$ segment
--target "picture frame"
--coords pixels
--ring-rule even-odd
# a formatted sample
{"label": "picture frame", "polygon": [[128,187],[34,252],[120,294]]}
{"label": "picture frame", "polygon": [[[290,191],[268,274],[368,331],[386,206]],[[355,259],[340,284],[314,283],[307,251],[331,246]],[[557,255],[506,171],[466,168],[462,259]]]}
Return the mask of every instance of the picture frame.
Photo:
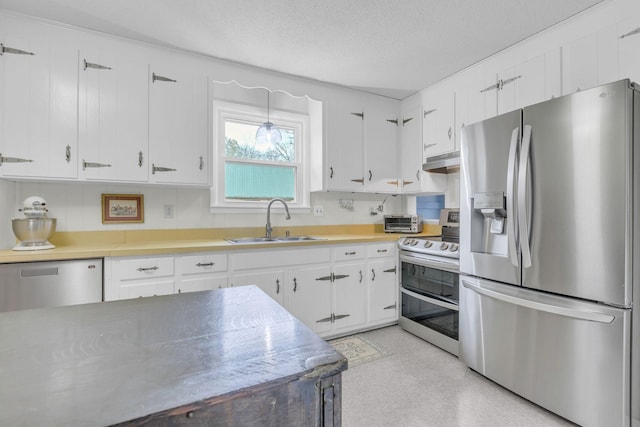
{"label": "picture frame", "polygon": [[102,224],[109,224],[132,223],[144,223],[144,195],[140,194],[102,194]]}

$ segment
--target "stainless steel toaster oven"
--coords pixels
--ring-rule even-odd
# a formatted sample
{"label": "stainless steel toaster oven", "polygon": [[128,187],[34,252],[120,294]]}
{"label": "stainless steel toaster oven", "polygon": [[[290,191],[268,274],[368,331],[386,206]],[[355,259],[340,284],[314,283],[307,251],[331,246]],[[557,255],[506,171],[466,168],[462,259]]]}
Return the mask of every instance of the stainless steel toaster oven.
{"label": "stainless steel toaster oven", "polygon": [[384,231],[390,233],[417,233],[421,232],[423,227],[422,216],[415,214],[411,214],[407,215],[384,215]]}

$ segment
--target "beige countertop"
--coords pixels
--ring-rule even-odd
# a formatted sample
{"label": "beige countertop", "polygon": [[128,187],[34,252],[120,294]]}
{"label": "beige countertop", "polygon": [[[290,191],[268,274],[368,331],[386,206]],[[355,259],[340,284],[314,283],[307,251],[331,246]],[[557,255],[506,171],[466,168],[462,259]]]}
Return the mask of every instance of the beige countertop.
{"label": "beige countertop", "polygon": [[[57,248],[44,250],[22,251],[5,250],[0,252],[0,263],[59,260],[68,259],[96,258],[116,256],[138,256],[180,253],[240,250],[324,245],[328,244],[365,243],[391,241],[396,241],[406,234],[384,233],[381,225],[337,225],[335,226],[311,226],[280,228],[274,228],[274,236],[284,236],[287,230],[291,236],[310,235],[323,238],[323,240],[253,244],[233,244],[224,239],[247,237],[258,237],[264,234],[264,228],[179,229],[167,230],[128,230],[81,232],[58,232],[50,240]],[[440,236],[440,227],[436,225],[426,224],[421,236]]]}

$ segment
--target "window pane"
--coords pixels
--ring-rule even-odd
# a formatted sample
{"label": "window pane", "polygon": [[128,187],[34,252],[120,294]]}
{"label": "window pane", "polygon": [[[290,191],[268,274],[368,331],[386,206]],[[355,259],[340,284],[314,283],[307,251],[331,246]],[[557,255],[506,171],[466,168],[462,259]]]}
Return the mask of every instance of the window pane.
{"label": "window pane", "polygon": [[434,195],[432,196],[418,196],[416,199],[416,209],[417,213],[422,215],[423,219],[439,219],[440,210],[444,208],[445,201],[444,200],[444,195]]}
{"label": "window pane", "polygon": [[295,198],[295,180],[296,168],[292,166],[282,166],[238,163],[234,162],[225,162],[225,195],[226,199],[242,200],[268,200],[275,197],[280,197],[288,201],[293,201]]}
{"label": "window pane", "polygon": [[264,160],[289,163],[295,163],[295,133],[293,129],[279,127],[282,135],[282,142],[278,144],[256,144],[255,136],[260,124],[229,120],[225,120],[225,157],[229,157],[258,160]]}

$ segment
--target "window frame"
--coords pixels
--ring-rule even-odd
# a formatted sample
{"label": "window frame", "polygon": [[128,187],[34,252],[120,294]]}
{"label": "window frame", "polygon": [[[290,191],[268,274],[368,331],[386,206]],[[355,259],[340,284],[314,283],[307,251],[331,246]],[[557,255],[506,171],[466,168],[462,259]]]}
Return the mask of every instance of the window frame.
{"label": "window frame", "polygon": [[[263,201],[225,200],[225,194],[225,137],[225,126],[226,120],[242,121],[261,124],[267,120],[267,109],[246,104],[217,100],[213,100],[212,163],[214,168],[212,185],[210,189],[210,212],[248,213],[265,210],[269,200]],[[285,128],[293,128],[296,134],[295,163],[290,163],[233,158],[228,158],[229,161],[270,165],[294,166],[296,170],[295,195],[295,202],[287,202],[290,210],[310,212],[310,170],[309,147],[310,135],[309,126],[310,120],[308,115],[288,111],[269,109],[269,119],[278,126]]]}

